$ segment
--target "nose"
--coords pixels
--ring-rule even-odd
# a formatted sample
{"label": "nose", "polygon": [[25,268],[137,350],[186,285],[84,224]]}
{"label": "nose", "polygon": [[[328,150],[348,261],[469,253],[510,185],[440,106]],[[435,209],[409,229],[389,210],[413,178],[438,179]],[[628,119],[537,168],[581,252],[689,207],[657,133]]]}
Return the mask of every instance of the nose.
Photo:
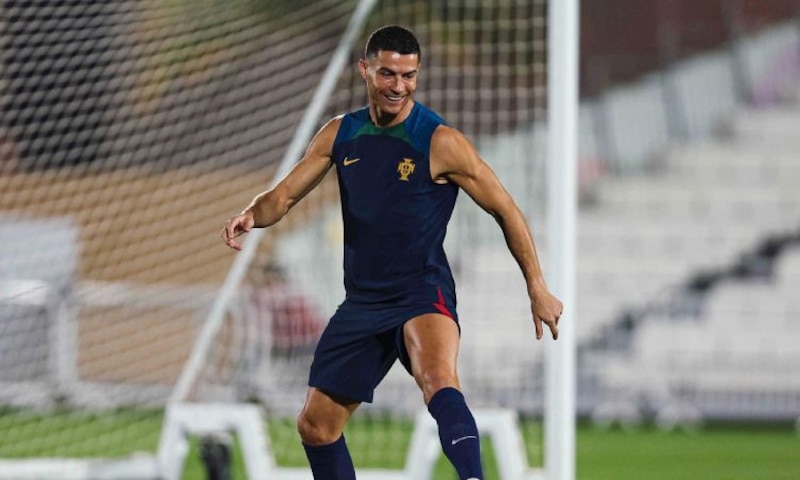
{"label": "nose", "polygon": [[397,93],[399,94],[404,92],[405,88],[404,83],[402,77],[398,76],[393,77],[391,88],[393,92],[393,93]]}

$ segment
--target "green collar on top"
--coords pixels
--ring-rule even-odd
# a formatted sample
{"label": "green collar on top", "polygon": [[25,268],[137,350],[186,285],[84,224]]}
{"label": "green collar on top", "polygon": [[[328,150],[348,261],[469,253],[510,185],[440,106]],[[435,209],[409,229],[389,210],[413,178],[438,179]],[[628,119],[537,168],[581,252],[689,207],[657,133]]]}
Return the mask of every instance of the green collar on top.
{"label": "green collar on top", "polygon": [[405,128],[405,121],[393,126],[384,128],[375,126],[372,122],[368,120],[361,125],[357,131],[354,137],[357,137],[363,135],[385,135],[397,138],[413,146],[413,143]]}

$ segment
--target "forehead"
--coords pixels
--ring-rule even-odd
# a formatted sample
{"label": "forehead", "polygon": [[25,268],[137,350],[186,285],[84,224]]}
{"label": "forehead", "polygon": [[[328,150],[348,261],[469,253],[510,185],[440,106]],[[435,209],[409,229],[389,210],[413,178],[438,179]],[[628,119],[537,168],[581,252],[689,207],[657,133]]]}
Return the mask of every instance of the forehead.
{"label": "forehead", "polygon": [[416,54],[401,54],[397,52],[383,50],[379,50],[376,56],[368,57],[367,61],[371,67],[376,69],[381,68],[386,68],[399,73],[411,71],[418,69],[419,65],[419,56]]}

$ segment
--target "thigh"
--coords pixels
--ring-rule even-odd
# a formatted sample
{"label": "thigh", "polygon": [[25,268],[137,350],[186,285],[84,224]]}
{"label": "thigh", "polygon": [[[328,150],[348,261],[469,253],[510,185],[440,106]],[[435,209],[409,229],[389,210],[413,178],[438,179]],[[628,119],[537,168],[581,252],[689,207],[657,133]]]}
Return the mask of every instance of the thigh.
{"label": "thigh", "polygon": [[453,319],[441,314],[433,313],[426,313],[413,318],[404,324],[403,333],[403,338],[414,378],[423,391],[426,403],[435,392],[442,388],[447,387],[459,388],[458,375],[456,370],[460,338],[460,333],[458,325]]}
{"label": "thigh", "polygon": [[309,378],[309,386],[358,402],[372,402],[375,389],[397,359],[393,331],[375,331],[375,324],[380,314],[376,312],[348,312],[338,311],[319,340],[311,367]]}

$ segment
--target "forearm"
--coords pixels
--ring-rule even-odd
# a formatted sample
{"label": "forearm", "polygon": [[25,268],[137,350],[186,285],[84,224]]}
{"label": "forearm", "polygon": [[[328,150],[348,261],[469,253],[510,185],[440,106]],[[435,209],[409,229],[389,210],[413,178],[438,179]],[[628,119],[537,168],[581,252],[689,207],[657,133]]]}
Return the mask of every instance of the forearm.
{"label": "forearm", "polygon": [[529,226],[523,214],[517,207],[515,210],[504,215],[495,215],[496,220],[502,229],[507,245],[513,257],[518,264],[525,279],[529,296],[533,299],[541,292],[547,292],[547,287],[539,261],[533,236]]}
{"label": "forearm", "polygon": [[254,222],[254,227],[261,228],[270,226],[278,222],[288,211],[290,207],[290,203],[282,198],[279,192],[274,189],[262,193],[256,196],[253,200],[241,213],[252,215]]}

